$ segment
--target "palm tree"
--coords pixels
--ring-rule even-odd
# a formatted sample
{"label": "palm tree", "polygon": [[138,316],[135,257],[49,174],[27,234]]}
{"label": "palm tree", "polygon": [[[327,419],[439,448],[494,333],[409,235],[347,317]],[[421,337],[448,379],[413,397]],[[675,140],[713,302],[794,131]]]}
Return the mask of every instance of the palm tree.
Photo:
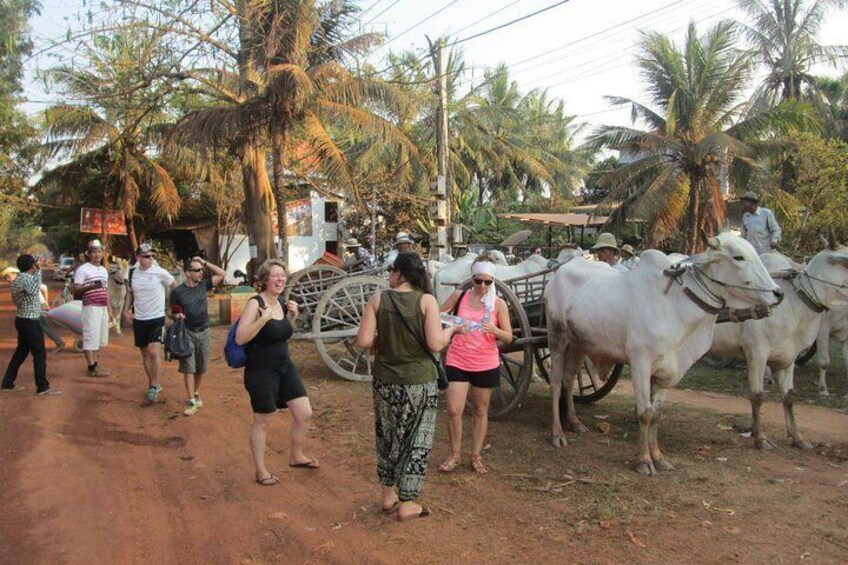
{"label": "palm tree", "polygon": [[840,78],[822,77],[814,77],[816,88],[806,92],[803,99],[813,107],[821,118],[822,126],[822,136],[828,139],[840,139],[848,142],[848,72]]}
{"label": "palm tree", "polygon": [[648,218],[647,236],[650,244],[660,245],[683,227],[685,253],[695,253],[701,246],[698,230],[712,232],[723,223],[724,211],[720,174],[726,163],[733,160],[747,166],[756,165],[754,148],[758,133],[780,134],[800,121],[797,105],[788,103],[770,111],[754,111],[742,101],[751,77],[750,57],[735,48],[734,24],[721,21],[703,36],[699,35],[694,23],[690,23],[683,47],[676,46],[667,36],[655,32],[643,34],[638,62],[650,100],[646,105],[626,98],[610,97],[614,105],[631,105],[633,122],[642,122],[648,129],[613,126],[600,127],[589,140],[592,147],[619,150],[624,164],[609,175],[612,190],[606,200],[623,202],[617,213],[619,218],[633,210]]}
{"label": "palm tree", "polygon": [[816,89],[816,79],[810,73],[813,65],[823,62],[836,64],[839,59],[848,56],[848,46],[823,46],[818,43],[817,38],[822,22],[828,10],[845,6],[847,0],[738,0],[739,6],[749,19],[749,24],[740,23],[736,24],[748,42],[752,53],[760,65],[766,69],[767,75],[757,89],[755,99],[772,106],[789,99],[800,100],[804,87]]}
{"label": "palm tree", "polygon": [[[280,0],[269,2],[220,2],[218,13],[223,15],[212,22],[209,33],[197,34],[193,23],[174,13],[171,26],[177,33],[207,42],[220,59],[230,59],[224,68],[201,68],[178,73],[217,103],[187,115],[178,125],[173,140],[198,150],[223,149],[238,157],[241,164],[249,236],[260,260],[276,254],[270,220],[275,197],[266,166],[268,148],[272,149],[277,211],[282,217],[285,192],[284,172],[316,186],[321,178],[347,190],[354,202],[362,202],[362,190],[348,152],[362,140],[401,147],[412,155],[417,150],[402,132],[380,114],[380,110],[397,106],[397,92],[390,85],[358,76],[346,67],[347,58],[371,48],[375,36],[350,36],[356,8],[347,1],[320,3],[313,0]],[[235,46],[228,49],[210,40],[217,32],[238,37]],[[279,227],[284,234],[284,220]]]}
{"label": "palm tree", "polygon": [[[155,127],[172,119],[165,112],[169,91],[150,82],[146,72],[164,64],[167,54],[156,48],[161,36],[153,31],[136,31],[128,34],[116,31],[107,36],[95,36],[79,51],[85,64],[80,66],[62,65],[52,70],[52,77],[66,89],[66,93],[82,103],[58,103],[44,111],[43,118],[46,141],[43,147],[49,159],[70,159],[70,161],[45,173],[40,185],[52,184],[71,195],[80,181],[79,174],[87,170],[93,175],[102,174],[102,207],[123,211],[132,248],[138,246],[135,219],[141,201],[159,219],[171,222],[180,212],[181,200],[171,175],[159,161],[148,154]],[[91,163],[98,163],[97,170],[88,168]]]}

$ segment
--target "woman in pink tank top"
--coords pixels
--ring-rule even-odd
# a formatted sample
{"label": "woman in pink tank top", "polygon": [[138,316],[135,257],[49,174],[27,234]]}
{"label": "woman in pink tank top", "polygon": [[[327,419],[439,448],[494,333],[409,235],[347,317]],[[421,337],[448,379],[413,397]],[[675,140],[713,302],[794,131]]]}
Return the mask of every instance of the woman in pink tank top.
{"label": "woman in pink tank top", "polygon": [[481,455],[488,424],[488,410],[492,389],[499,385],[500,371],[500,357],[496,341],[511,343],[513,336],[508,309],[505,301],[496,296],[494,283],[495,265],[487,259],[479,258],[471,265],[473,287],[468,291],[455,291],[441,307],[442,312],[454,312],[466,327],[461,334],[455,334],[445,357],[445,369],[450,384],[446,394],[448,417],[448,433],[451,445],[451,454],[438,469],[444,472],[452,472],[461,463],[462,419],[466,398],[470,398],[472,410],[472,447],[471,464],[474,471],[479,474],[487,473]]}

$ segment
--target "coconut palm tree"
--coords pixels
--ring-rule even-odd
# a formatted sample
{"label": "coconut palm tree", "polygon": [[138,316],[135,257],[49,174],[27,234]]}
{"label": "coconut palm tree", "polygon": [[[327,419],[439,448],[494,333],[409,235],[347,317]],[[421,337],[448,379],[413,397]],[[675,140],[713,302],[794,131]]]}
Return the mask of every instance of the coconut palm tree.
{"label": "coconut palm tree", "polygon": [[790,99],[800,100],[804,87],[816,89],[815,77],[810,73],[815,64],[825,62],[834,64],[848,56],[848,46],[824,46],[818,43],[818,34],[825,15],[831,9],[844,7],[847,0],[738,0],[738,5],[748,18],[750,23],[736,23],[738,28],[746,39],[756,60],[767,72],[755,95],[755,100],[771,105]]}
{"label": "coconut palm tree", "polygon": [[828,139],[840,139],[848,142],[848,72],[840,78],[818,77],[814,79],[816,87],[805,93],[803,99],[815,108],[822,121],[822,136]]}
{"label": "coconut palm tree", "polygon": [[603,126],[592,135],[590,145],[596,148],[604,147],[620,151],[623,165],[609,175],[611,191],[606,201],[623,202],[617,213],[619,218],[633,211],[648,219],[647,237],[652,245],[661,245],[683,227],[685,252],[692,253],[700,249],[699,229],[711,232],[724,222],[724,204],[721,189],[721,171],[730,160],[748,166],[756,166],[755,146],[759,133],[781,134],[803,119],[797,104],[788,103],[768,111],[754,111],[743,100],[751,78],[751,64],[748,56],[735,48],[735,26],[730,22],[720,22],[701,36],[693,23],[689,25],[684,44],[680,47],[662,33],[643,33],[637,61],[650,99],[644,104],[627,98],[610,97],[614,104],[632,107],[632,120],[647,128]]}
{"label": "coconut palm tree", "polygon": [[[397,106],[397,91],[382,81],[366,79],[351,72],[346,64],[353,55],[362,54],[375,43],[375,35],[351,36],[356,7],[348,1],[280,0],[269,2],[228,2],[213,0],[219,17],[211,19],[208,33],[197,33],[194,21],[169,11],[174,32],[201,41],[226,64],[212,68],[208,65],[178,74],[217,102],[183,117],[172,140],[198,150],[223,149],[238,157],[241,164],[248,232],[260,260],[275,255],[271,225],[274,194],[266,166],[268,149],[272,150],[278,213],[282,215],[285,195],[283,170],[316,186],[318,178],[346,190],[354,202],[362,202],[362,190],[348,152],[365,137],[373,142],[397,146],[414,155],[417,148],[379,111]],[[213,40],[218,33],[236,41],[226,45]]]}
{"label": "coconut palm tree", "polygon": [[42,117],[46,141],[43,148],[48,158],[54,160],[71,160],[44,174],[40,185],[52,184],[71,195],[80,181],[79,174],[87,169],[89,163],[98,162],[97,171],[91,170],[91,175],[102,174],[102,207],[124,211],[130,243],[135,248],[138,243],[135,221],[140,202],[160,220],[171,221],[180,213],[181,201],[173,178],[157,159],[148,153],[153,140],[155,127],[173,119],[165,112],[170,89],[150,81],[148,73],[165,64],[168,54],[156,48],[162,36],[151,30],[130,32],[113,31],[107,35],[95,35],[77,51],[84,63],[80,65],[61,65],[51,71],[53,78],[75,102],[57,104],[45,110]]}

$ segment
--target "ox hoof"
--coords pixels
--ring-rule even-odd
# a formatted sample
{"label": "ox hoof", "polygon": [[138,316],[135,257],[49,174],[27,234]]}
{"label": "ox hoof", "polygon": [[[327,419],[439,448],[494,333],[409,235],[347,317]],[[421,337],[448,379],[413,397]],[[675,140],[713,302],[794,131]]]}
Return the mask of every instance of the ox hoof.
{"label": "ox hoof", "polygon": [[585,433],[589,432],[589,429],[579,421],[575,421],[573,422],[568,422],[566,427],[571,431],[578,433]]}
{"label": "ox hoof", "polygon": [[657,471],[670,471],[675,469],[674,465],[669,461],[665,458],[661,458],[653,461],[654,466]]}
{"label": "ox hoof", "polygon": [[643,462],[643,461],[638,463],[634,466],[634,470],[639,474],[646,476],[652,476],[656,475],[656,470],[654,466],[652,461]]}
{"label": "ox hoof", "polygon": [[552,445],[555,447],[566,447],[568,444],[567,440],[564,435],[556,435],[552,437]]}
{"label": "ox hoof", "polygon": [[755,448],[766,451],[771,451],[776,449],[776,445],[767,438],[762,437],[755,439]]}
{"label": "ox hoof", "polygon": [[813,450],[813,445],[810,441],[806,440],[800,440],[792,439],[792,446],[799,449],[804,450]]}

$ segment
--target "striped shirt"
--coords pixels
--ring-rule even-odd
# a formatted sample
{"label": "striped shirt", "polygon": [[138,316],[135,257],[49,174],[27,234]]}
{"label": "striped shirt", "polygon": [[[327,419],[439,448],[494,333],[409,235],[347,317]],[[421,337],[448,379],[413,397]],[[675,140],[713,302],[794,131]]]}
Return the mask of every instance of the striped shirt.
{"label": "striped shirt", "polygon": [[108,277],[108,271],[101,265],[95,265],[89,262],[86,262],[78,267],[74,274],[74,284],[81,286],[98,281],[101,281],[101,286],[91,288],[83,293],[83,306],[108,306],[108,293],[107,289]]}
{"label": "striped shirt", "polygon": [[11,292],[13,301],[17,308],[17,317],[27,319],[39,319],[42,315],[42,309],[39,297],[42,280],[42,275],[40,270],[34,274],[26,273],[20,273],[13,282],[11,286]]}

